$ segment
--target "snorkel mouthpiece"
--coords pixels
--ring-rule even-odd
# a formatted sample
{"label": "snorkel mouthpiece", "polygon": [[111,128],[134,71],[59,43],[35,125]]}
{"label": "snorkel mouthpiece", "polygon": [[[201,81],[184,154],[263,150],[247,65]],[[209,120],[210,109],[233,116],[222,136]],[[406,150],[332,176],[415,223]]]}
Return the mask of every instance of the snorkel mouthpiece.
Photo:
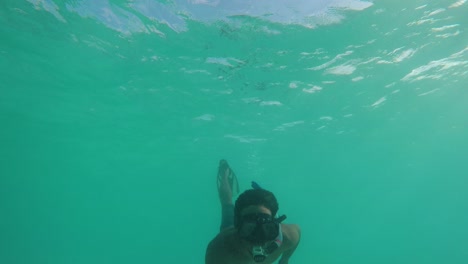
{"label": "snorkel mouthpiece", "polygon": [[267,255],[264,251],[264,249],[260,246],[254,246],[252,249],[252,253],[254,261],[257,262],[262,262],[266,259]]}

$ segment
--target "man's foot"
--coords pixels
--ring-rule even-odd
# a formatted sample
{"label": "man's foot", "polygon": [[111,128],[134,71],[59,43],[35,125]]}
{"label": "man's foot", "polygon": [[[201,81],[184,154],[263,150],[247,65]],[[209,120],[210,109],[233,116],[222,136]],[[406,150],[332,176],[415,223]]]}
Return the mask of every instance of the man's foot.
{"label": "man's foot", "polygon": [[236,195],[239,189],[237,179],[234,172],[232,170],[226,160],[220,160],[219,165],[217,179],[218,192],[221,204],[224,205],[233,203],[232,200],[233,195]]}

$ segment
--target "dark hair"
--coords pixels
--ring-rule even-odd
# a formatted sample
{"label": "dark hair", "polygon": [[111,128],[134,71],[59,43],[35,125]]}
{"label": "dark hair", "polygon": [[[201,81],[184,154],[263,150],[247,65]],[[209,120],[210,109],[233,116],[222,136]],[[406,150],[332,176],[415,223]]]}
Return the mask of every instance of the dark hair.
{"label": "dark hair", "polygon": [[259,206],[263,206],[267,208],[271,211],[272,217],[276,217],[275,216],[279,208],[277,200],[273,193],[264,189],[249,189],[242,193],[238,198],[235,203],[234,218],[234,224],[237,229],[240,224],[242,210],[247,207],[253,205]]}

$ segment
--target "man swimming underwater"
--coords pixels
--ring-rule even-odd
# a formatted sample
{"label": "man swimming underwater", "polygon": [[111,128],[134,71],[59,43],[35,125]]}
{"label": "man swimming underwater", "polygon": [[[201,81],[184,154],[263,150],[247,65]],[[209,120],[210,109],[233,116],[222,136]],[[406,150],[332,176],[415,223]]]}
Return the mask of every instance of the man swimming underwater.
{"label": "man swimming underwater", "polygon": [[234,205],[232,201],[232,197],[239,189],[236,177],[234,173],[225,160],[221,160],[219,164],[218,175],[218,191],[222,209],[222,219],[220,232],[208,245],[205,257],[205,264],[239,264],[262,263],[269,264],[274,262],[281,256],[279,264],[287,264],[298,245],[300,238],[300,229],[298,225],[281,223],[287,216],[275,217],[279,208],[278,203],[273,193],[263,189],[253,181],[252,185],[253,189],[247,190],[239,196]]}

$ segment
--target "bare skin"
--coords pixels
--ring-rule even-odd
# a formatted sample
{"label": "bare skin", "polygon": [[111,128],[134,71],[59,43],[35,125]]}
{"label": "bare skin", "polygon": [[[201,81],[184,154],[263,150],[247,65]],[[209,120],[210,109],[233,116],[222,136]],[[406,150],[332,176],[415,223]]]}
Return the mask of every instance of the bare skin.
{"label": "bare skin", "polygon": [[[205,264],[249,264],[258,263],[253,260],[251,252],[253,245],[249,242],[240,238],[237,231],[234,227],[228,227],[221,231],[208,245],[205,258]],[[267,264],[273,263],[281,257],[279,264],[288,264],[289,259],[298,245],[300,238],[300,229],[298,225],[292,224],[281,224],[283,236],[283,241],[282,245],[266,258],[262,263]],[[230,189],[228,181],[229,169],[227,169],[222,180],[219,190],[219,196],[221,204],[232,204],[232,192]],[[265,213],[271,215],[271,211],[267,208],[263,206],[257,206],[253,205],[246,208],[242,211],[242,215],[253,213]]]}

